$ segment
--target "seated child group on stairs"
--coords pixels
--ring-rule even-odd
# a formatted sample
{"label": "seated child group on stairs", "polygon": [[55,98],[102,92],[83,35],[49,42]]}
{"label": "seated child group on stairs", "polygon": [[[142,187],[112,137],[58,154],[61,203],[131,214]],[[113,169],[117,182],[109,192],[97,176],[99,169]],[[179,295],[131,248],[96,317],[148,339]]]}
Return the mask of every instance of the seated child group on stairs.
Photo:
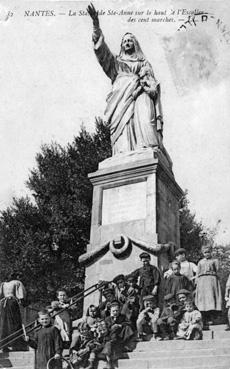
{"label": "seated child group on stairs", "polygon": [[[36,349],[36,369],[46,369],[48,361],[53,358],[50,368],[61,368],[61,356],[64,348],[69,350],[69,357],[73,367],[92,369],[96,367],[99,360],[103,360],[107,369],[113,368],[115,361],[124,352],[132,351],[137,341],[159,340],[201,340],[203,336],[203,330],[208,328],[222,311],[222,302],[220,284],[218,277],[218,261],[212,258],[212,252],[211,247],[205,245],[202,249],[203,257],[197,265],[186,260],[186,253],[184,249],[178,249],[175,253],[175,258],[170,265],[169,269],[162,275],[156,266],[152,265],[150,255],[144,251],[140,255],[140,261],[143,265],[128,275],[116,275],[112,282],[104,281],[99,281],[100,298],[98,305],[90,305],[83,317],[73,322],[71,317],[74,306],[63,288],[57,291],[57,301],[53,301],[50,306],[39,312],[38,317],[40,327],[33,336],[25,335],[24,339],[28,345]],[[230,289],[228,281],[226,289],[226,300],[228,300]]]}

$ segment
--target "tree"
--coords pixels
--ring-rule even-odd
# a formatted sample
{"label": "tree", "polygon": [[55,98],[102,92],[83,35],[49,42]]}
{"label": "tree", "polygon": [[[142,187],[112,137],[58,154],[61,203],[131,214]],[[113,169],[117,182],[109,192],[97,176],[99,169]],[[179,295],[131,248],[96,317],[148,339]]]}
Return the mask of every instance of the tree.
{"label": "tree", "polygon": [[182,248],[186,249],[187,253],[188,259],[194,262],[198,262],[202,256],[201,251],[201,246],[205,243],[209,242],[213,243],[213,239],[215,234],[215,229],[212,230],[205,227],[202,223],[197,221],[195,214],[190,211],[189,206],[189,201],[187,197],[187,191],[186,191],[180,202],[180,240]]}
{"label": "tree", "polygon": [[0,272],[0,279],[4,280],[9,275],[9,271],[14,271],[19,274],[30,292],[31,301],[41,300],[48,301],[54,297],[54,291],[61,286],[67,288],[71,294],[77,292],[84,287],[84,270],[78,266],[78,256],[85,252],[89,240],[91,204],[92,200],[92,187],[87,175],[91,172],[97,170],[98,162],[111,155],[110,136],[108,127],[99,117],[96,121],[96,132],[91,134],[83,127],[72,143],[64,147],[54,143],[42,146],[41,151],[36,157],[36,168],[31,171],[27,184],[33,196],[33,202],[28,198],[14,199],[13,204],[7,210],[2,212],[0,222],[0,250],[4,267]]}

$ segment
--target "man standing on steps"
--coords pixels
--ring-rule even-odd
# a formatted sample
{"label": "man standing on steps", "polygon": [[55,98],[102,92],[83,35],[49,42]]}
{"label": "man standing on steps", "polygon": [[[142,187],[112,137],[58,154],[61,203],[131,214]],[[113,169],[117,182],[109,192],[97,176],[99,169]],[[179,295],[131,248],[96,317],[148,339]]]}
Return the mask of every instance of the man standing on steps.
{"label": "man standing on steps", "polygon": [[160,272],[157,267],[149,263],[151,258],[149,253],[144,252],[139,255],[139,256],[143,266],[137,269],[129,275],[139,280],[138,284],[140,289],[140,310],[142,310],[143,306],[143,297],[148,295],[152,295],[156,297],[157,300],[160,281],[161,281]]}

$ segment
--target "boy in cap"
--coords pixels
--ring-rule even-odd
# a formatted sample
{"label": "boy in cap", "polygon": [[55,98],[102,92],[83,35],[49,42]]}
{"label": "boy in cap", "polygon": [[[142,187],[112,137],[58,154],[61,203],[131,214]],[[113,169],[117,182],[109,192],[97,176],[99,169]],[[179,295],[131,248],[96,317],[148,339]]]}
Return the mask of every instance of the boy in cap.
{"label": "boy in cap", "polygon": [[101,318],[105,319],[106,317],[110,315],[110,307],[112,302],[116,300],[115,297],[114,289],[110,288],[105,288],[102,292],[105,299],[105,301],[101,302],[98,307],[98,308],[100,312]]}
{"label": "boy in cap", "polygon": [[140,340],[144,340],[145,338],[147,339],[149,335],[152,335],[152,338],[155,339],[157,334],[157,321],[159,317],[160,311],[159,307],[157,307],[156,300],[156,298],[152,295],[147,295],[149,296],[144,296],[143,299],[144,308],[140,313],[137,320],[137,326],[138,336]]}
{"label": "boy in cap", "polygon": [[114,345],[117,343],[113,341],[110,332],[106,323],[104,320],[103,320],[98,323],[97,330],[97,337],[96,339],[97,345],[95,349],[96,356],[97,360],[101,359],[106,361],[107,365],[104,369],[112,369],[113,367],[112,363],[114,355]]}
{"label": "boy in cap", "polygon": [[97,326],[98,322],[101,320],[98,308],[95,305],[91,304],[88,308],[86,312],[86,315],[83,315],[82,318],[75,320],[74,324],[74,328],[72,336],[71,347],[74,347],[76,342],[78,341],[80,333],[80,331],[79,331],[82,324],[85,323],[89,326],[92,333],[95,333]]}
{"label": "boy in cap", "polygon": [[160,317],[157,322],[161,336],[164,340],[174,339],[177,329],[178,325],[182,316],[183,316],[184,310],[176,304],[174,295],[172,293],[168,294],[164,297],[164,306],[161,314]]}
{"label": "boy in cap", "polygon": [[130,275],[137,279],[139,278],[140,298],[140,307],[142,310],[143,304],[143,297],[151,294],[157,297],[159,285],[161,280],[160,276],[160,272],[157,267],[149,263],[151,258],[149,253],[143,252],[139,255],[139,256],[143,266],[137,269],[133,272]]}
{"label": "boy in cap", "polygon": [[[185,304],[188,302],[193,301],[193,299],[192,293],[189,291],[185,289],[182,289],[178,291],[176,297],[178,298],[176,299],[179,309],[184,312],[185,312]],[[194,310],[198,310],[194,302],[193,302],[194,308]]]}
{"label": "boy in cap", "polygon": [[126,302],[127,296],[127,291],[128,287],[125,281],[125,276],[122,274],[120,274],[113,279],[113,283],[115,284],[115,290],[114,288],[115,294],[115,298],[120,304],[124,304]]}
{"label": "boy in cap", "polygon": [[126,317],[131,323],[134,330],[136,329],[136,321],[138,316],[139,310],[139,291],[138,287],[136,283],[136,279],[132,276],[128,276],[127,279],[127,286],[126,295],[127,293],[126,301],[123,305],[121,312],[121,313],[125,315]]}
{"label": "boy in cap", "polygon": [[130,275],[126,277],[127,284],[128,288],[128,295],[139,295],[139,289],[137,284],[137,280],[134,276]]}
{"label": "boy in cap", "polygon": [[[188,261],[186,258],[186,251],[184,248],[180,248],[175,251],[175,259],[180,263],[181,269],[180,273],[185,276],[191,281],[194,281],[196,276],[197,270],[197,265],[193,263]],[[164,277],[167,278],[173,273],[172,270],[173,269],[170,269],[164,273]]]}
{"label": "boy in cap", "polygon": [[126,319],[125,315],[121,314],[119,302],[115,301],[111,303],[110,312],[110,316],[105,319],[105,321],[110,331],[111,337],[114,342],[116,342],[117,346],[118,349],[122,347],[122,348],[127,349],[127,345],[134,334],[134,331],[132,330],[130,322]]}
{"label": "boy in cap", "polygon": [[78,368],[79,366],[83,366],[85,367],[88,363],[87,369],[93,369],[95,363],[96,357],[95,353],[96,343],[93,333],[90,329],[89,325],[87,323],[83,322],[81,324],[79,329],[80,333],[73,343],[71,343],[70,352],[70,356],[72,364],[75,364]]}
{"label": "boy in cap", "polygon": [[178,290],[178,291],[176,295],[178,303],[184,305],[187,300],[191,299],[191,292],[185,289],[182,289]]}

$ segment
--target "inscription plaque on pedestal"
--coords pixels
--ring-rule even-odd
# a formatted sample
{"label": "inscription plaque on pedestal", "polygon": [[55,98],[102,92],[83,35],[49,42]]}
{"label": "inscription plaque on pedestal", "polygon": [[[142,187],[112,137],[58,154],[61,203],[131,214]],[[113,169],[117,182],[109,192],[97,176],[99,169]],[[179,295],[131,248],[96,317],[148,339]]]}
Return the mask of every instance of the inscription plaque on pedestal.
{"label": "inscription plaque on pedestal", "polygon": [[105,225],[129,221],[139,219],[146,219],[146,181],[139,182],[110,188],[103,190],[102,205],[102,215],[101,224]]}

